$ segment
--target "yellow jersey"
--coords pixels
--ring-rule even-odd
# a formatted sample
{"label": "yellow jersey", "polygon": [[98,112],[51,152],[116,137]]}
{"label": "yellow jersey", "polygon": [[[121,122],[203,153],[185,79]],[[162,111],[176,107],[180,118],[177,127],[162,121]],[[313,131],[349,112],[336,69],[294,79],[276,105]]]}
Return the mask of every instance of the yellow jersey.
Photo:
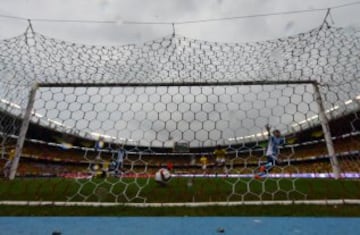
{"label": "yellow jersey", "polygon": [[109,169],[110,162],[108,161],[104,161],[102,167],[103,170],[106,171]]}
{"label": "yellow jersey", "polygon": [[218,159],[225,159],[226,155],[226,150],[224,149],[216,149],[213,153],[217,160]]}
{"label": "yellow jersey", "polygon": [[200,163],[203,165],[206,165],[208,161],[208,160],[206,156],[202,156],[200,159]]}
{"label": "yellow jersey", "polygon": [[14,159],[15,155],[15,149],[11,149],[13,150],[10,150],[8,157],[9,155],[9,159],[8,160],[12,161]]}

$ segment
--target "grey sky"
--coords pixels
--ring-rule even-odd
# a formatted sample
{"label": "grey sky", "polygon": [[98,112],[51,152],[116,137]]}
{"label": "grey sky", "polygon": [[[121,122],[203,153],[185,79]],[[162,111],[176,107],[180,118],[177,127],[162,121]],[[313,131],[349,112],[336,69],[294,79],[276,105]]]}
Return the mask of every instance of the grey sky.
{"label": "grey sky", "polygon": [[[119,140],[124,139],[139,141],[141,145],[170,146],[172,139],[176,141],[189,141],[192,146],[212,145],[230,143],[229,138],[249,136],[238,141],[247,141],[250,135],[262,133],[265,123],[271,123],[285,132],[290,132],[294,124],[316,115],[317,107],[313,100],[311,86],[307,85],[291,86],[284,85],[263,87],[257,86],[209,87],[190,87],[126,88],[90,88],[86,89],[80,88],[67,92],[69,88],[39,89],[35,105],[35,112],[50,119],[62,123],[71,130],[76,130],[100,133],[115,137]],[[303,94],[294,98],[294,102],[290,104],[289,99],[295,92]],[[273,92],[274,88],[279,92]],[[264,136],[256,136],[260,139]]]}
{"label": "grey sky", "polygon": [[[0,13],[28,18],[74,19],[91,20],[121,20],[148,21],[176,21],[246,15],[304,9],[320,8],[352,2],[352,0],[240,0],[159,0],[155,1],[151,0],[75,0],[1,0],[0,5]],[[189,37],[203,40],[235,42],[256,41],[282,37],[305,31],[320,25],[326,12],[302,14],[256,18],[241,20],[194,24],[177,26],[177,33]],[[140,42],[171,34],[171,26],[147,25],[118,25],[59,23],[39,23],[33,22],[35,30],[44,34],[57,38],[91,44],[118,44]],[[332,15],[336,25],[341,26],[359,25],[360,19],[358,15],[360,5],[333,10]],[[13,36],[23,32],[27,22],[22,22],[0,18],[0,38]]]}

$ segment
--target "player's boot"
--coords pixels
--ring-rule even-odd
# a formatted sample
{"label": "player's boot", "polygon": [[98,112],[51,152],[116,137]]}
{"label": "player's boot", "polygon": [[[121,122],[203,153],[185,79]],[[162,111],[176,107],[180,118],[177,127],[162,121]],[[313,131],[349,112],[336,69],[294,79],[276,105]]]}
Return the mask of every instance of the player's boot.
{"label": "player's boot", "polygon": [[264,166],[260,166],[259,171],[261,172],[265,172],[266,171],[266,167]]}

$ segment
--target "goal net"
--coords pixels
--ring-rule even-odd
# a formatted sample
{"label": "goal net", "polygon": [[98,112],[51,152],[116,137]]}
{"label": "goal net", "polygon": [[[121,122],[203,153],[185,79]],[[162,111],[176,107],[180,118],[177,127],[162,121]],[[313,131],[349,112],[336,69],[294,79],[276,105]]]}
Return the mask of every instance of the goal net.
{"label": "goal net", "polygon": [[[2,183],[0,198],[3,203],[11,203],[15,199],[19,201],[86,202],[123,203],[127,202],[142,203],[227,202],[276,201],[283,200],[305,202],[316,200],[346,200],[359,199],[360,102],[359,63],[360,37],[359,31],[333,27],[322,27],[287,38],[253,43],[218,43],[195,40],[173,35],[139,45],[127,45],[114,47],[81,45],[51,38],[35,32],[30,28],[20,36],[0,41],[0,91],[0,126]],[[160,169],[169,169],[171,176],[161,171],[160,183],[153,178]]]}

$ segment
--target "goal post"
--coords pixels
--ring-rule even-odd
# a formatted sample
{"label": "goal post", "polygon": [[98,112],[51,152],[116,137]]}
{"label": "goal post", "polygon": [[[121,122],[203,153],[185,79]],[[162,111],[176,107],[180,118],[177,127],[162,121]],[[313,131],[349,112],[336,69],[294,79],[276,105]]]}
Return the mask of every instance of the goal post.
{"label": "goal post", "polygon": [[320,92],[319,85],[320,84],[314,83],[313,82],[314,89],[315,99],[318,105],[319,111],[319,117],[323,131],[327,149],[334,176],[335,180],[340,178],[340,168],[338,160],[336,156],[336,155],[329,125],[327,116],[326,115],[322,97]]}
{"label": "goal post", "polygon": [[10,181],[11,180],[15,179],[16,174],[19,163],[21,156],[25,140],[28,128],[30,123],[36,96],[37,88],[38,90],[39,86],[37,83],[34,83],[30,89],[28,101],[22,121],[22,122],[19,134],[16,144],[14,159],[12,160],[11,165],[9,177]]}

